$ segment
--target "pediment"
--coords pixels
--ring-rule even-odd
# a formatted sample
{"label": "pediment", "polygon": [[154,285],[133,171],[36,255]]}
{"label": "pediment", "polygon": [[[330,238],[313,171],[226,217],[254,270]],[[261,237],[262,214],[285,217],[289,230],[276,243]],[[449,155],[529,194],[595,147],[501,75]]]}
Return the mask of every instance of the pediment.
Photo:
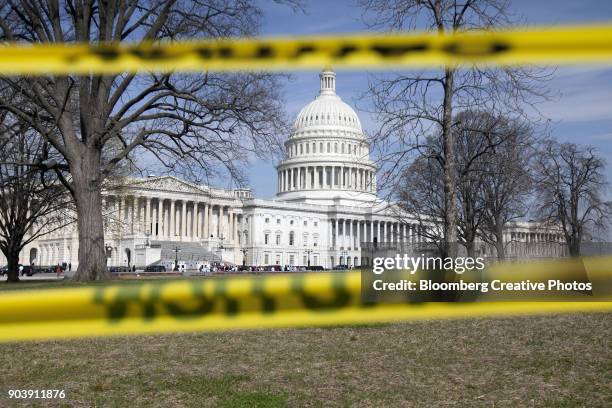
{"label": "pediment", "polygon": [[200,186],[179,179],[171,176],[161,176],[163,177],[158,177],[135,181],[129,187],[148,190],[187,193],[198,194],[208,193],[208,187]]}

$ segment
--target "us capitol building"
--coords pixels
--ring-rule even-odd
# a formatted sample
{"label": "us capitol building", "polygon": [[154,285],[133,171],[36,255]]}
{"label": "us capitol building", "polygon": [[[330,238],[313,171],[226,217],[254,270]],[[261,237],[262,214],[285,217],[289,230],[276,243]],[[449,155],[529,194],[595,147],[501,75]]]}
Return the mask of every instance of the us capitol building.
{"label": "us capitol building", "polygon": [[[176,258],[188,268],[198,268],[202,263],[219,262],[252,265],[317,265],[329,268],[338,265],[358,266],[369,260],[361,255],[361,242],[380,242],[411,243],[420,242],[417,220],[405,215],[399,218],[397,207],[377,197],[376,166],[369,156],[370,147],[355,111],[336,94],[336,73],[325,69],[320,75],[320,94],[301,110],[295,121],[292,133],[285,143],[287,158],[277,166],[277,194],[274,200],[255,199],[248,189],[219,189],[187,182],[171,176],[130,179],[122,189],[104,193],[105,243],[109,266],[135,266],[139,268],[158,263],[172,269]],[[25,264],[48,265],[70,263],[74,271],[78,265],[78,233],[75,225],[36,240],[22,251],[21,262]],[[507,234],[508,238],[532,242],[551,239],[550,234],[535,231],[531,223],[516,223]]]}

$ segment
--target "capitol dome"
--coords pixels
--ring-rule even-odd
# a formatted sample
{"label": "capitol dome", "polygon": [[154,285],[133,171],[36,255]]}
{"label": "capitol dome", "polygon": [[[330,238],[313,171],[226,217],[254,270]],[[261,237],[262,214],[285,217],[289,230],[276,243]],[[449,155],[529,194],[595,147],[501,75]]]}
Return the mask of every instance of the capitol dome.
{"label": "capitol dome", "polygon": [[369,157],[369,144],[362,130],[361,123],[356,112],[336,94],[336,74],[330,69],[324,69],[320,74],[320,86],[319,93],[314,100],[301,109],[294,123],[292,132],[285,144],[287,158],[278,165],[278,191],[277,196],[278,200],[323,204],[353,204],[357,201],[373,201],[376,197],[376,167]]}
{"label": "capitol dome", "polygon": [[321,73],[321,86],[319,95],[302,109],[298,115],[294,123],[294,131],[323,126],[343,127],[352,129],[362,134],[361,124],[355,111],[338,96],[335,91],[335,86],[336,74],[332,71],[326,70]]}

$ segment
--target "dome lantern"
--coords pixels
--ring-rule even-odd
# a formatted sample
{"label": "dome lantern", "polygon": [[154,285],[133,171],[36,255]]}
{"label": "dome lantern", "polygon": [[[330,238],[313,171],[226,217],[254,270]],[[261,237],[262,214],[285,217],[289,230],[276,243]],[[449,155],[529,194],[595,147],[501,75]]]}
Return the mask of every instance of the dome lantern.
{"label": "dome lantern", "polygon": [[320,74],[320,95],[336,95],[335,85],[336,75],[334,71],[329,68],[325,68]]}

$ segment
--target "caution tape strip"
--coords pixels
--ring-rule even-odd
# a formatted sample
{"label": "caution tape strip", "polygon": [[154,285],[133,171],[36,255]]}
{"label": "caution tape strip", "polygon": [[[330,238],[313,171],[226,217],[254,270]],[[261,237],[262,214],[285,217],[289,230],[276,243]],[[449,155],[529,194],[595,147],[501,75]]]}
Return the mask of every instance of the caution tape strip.
{"label": "caution tape strip", "polygon": [[[532,314],[612,311],[612,302],[486,302],[371,304],[363,303],[361,297],[361,276],[359,272],[342,273],[314,273],[299,275],[276,275],[138,283],[88,287],[7,292],[0,294],[0,341],[38,340],[43,339],[195,331],[360,324],[421,320],[523,315]],[[607,263],[608,277],[612,277]]]}
{"label": "caution tape strip", "polygon": [[318,69],[329,64],[337,68],[367,68],[388,69],[396,67],[428,67],[477,64],[494,65],[591,63],[612,61],[612,25],[500,31],[474,31],[443,35],[435,33],[361,34],[326,36],[298,36],[290,38],[267,38],[158,43],[119,44],[7,44],[0,47],[0,71],[5,75],[30,74],[85,74],[89,73],[114,74],[123,72],[154,71],[160,72],[213,70],[217,71]]}

